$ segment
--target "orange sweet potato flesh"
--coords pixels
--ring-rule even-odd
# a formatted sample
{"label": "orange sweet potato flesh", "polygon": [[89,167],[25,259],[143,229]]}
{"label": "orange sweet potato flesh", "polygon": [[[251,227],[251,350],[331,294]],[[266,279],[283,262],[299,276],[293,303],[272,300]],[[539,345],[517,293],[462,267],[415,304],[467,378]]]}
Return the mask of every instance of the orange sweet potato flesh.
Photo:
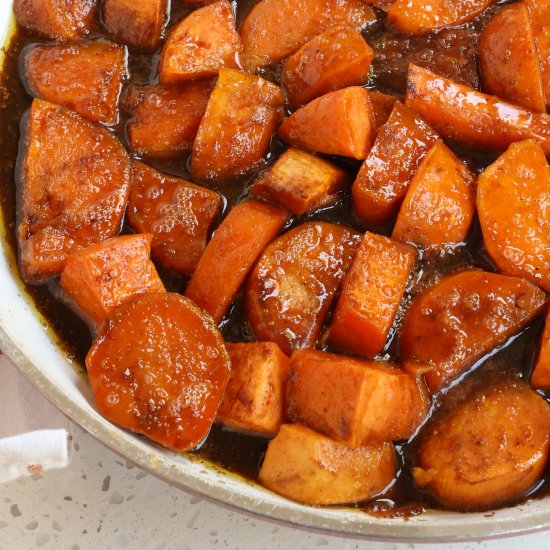
{"label": "orange sweet potato flesh", "polygon": [[446,246],[465,242],[476,210],[475,177],[442,141],[438,141],[425,156],[410,184],[393,229],[392,238],[402,242],[413,243],[433,251],[443,250]]}
{"label": "orange sweet potato flesh", "polygon": [[420,382],[391,363],[364,360],[313,350],[298,350],[291,355],[290,372],[287,390],[287,412],[290,420],[307,426],[355,448],[375,442],[405,440],[411,436],[426,416],[428,409],[428,400]]}
{"label": "orange sweet potato flesh", "polygon": [[373,143],[375,133],[373,108],[368,91],[360,87],[352,86],[328,93],[316,99],[305,105],[284,120],[279,129],[279,137],[289,145],[316,152],[360,159],[365,159]]}
{"label": "orange sweet potato flesh", "polygon": [[358,218],[367,225],[378,226],[387,223],[396,213],[406,194],[408,186],[421,160],[437,139],[437,134],[419,117],[397,100],[388,121],[380,128],[373,146],[360,169],[352,188],[352,193],[354,210]]}
{"label": "orange sweet potato flesh", "polygon": [[342,226],[323,222],[307,222],[287,232],[269,245],[261,256],[249,278],[245,294],[246,308],[250,324],[258,340],[272,341],[278,344],[285,354],[289,354],[295,349],[313,347],[317,340],[331,304],[349,267],[360,240],[359,233]]}
{"label": "orange sweet potato flesh", "polygon": [[545,327],[541,336],[540,347],[539,353],[532,372],[530,383],[533,388],[537,389],[550,390],[550,311],[546,317]]}
{"label": "orange sweet potato flesh", "polygon": [[213,236],[202,255],[186,290],[186,296],[208,312],[219,324],[252,267],[266,246],[282,229],[288,218],[288,213],[278,206],[254,200],[247,200],[233,207]]}
{"label": "orange sweet potato flesh", "polygon": [[116,236],[71,254],[68,258],[60,278],[61,287],[85,319],[96,325],[100,324],[121,304],[145,292],[164,292],[164,286],[153,264],[149,258],[152,238],[150,234]]}
{"label": "orange sweet potato flesh", "polygon": [[382,125],[386,123],[389,118],[398,99],[398,97],[373,90],[369,90],[369,95],[373,107],[374,123],[377,131]]}
{"label": "orange sweet potato flesh", "polygon": [[247,67],[252,70],[281,60],[294,52],[317,35],[334,26],[345,26],[358,31],[362,31],[377,20],[376,11],[363,0],[260,0],[253,8],[242,23],[240,30],[244,51],[244,61]]}
{"label": "orange sweet potato flesh", "polygon": [[217,76],[220,68],[239,68],[238,60],[242,49],[240,38],[235,28],[235,17],[230,3],[226,0],[221,0],[212,4],[195,10],[182,21],[173,29],[168,37],[162,52],[159,67],[160,83],[165,84],[203,78],[209,78]]}
{"label": "orange sweet potato flesh", "polygon": [[284,97],[279,87],[260,77],[223,68],[207,105],[206,112],[201,122],[193,147],[191,163],[191,171],[194,177],[200,180],[219,179],[229,179],[248,172],[261,163],[270,148],[271,140],[283,116]]}
{"label": "orange sweet potato flesh", "polygon": [[114,125],[118,122],[118,102],[123,80],[127,73],[125,48],[105,39],[98,39],[64,44],[34,45],[26,50],[23,59],[25,83],[32,95],[41,97],[46,100],[69,108],[93,121]]}
{"label": "orange sweet potato flesh", "polygon": [[543,113],[535,113],[501,100],[495,96],[484,94],[464,85],[459,84],[416,65],[410,65],[406,95],[406,105],[413,109],[443,137],[478,149],[497,151],[504,150],[513,142],[531,138],[539,140],[546,154],[550,156],[550,115]]}
{"label": "orange sweet potato flesh", "polygon": [[198,81],[168,86],[152,85],[133,85],[126,92],[123,103],[125,111],[130,115],[127,124],[127,132],[132,152],[143,158],[158,159],[175,159],[180,157],[191,149],[213,88],[213,83],[209,81]]}
{"label": "orange sweet potato flesh", "polygon": [[138,161],[133,161],[133,184],[127,210],[127,221],[136,232],[152,234],[151,256],[164,266],[184,275],[192,275],[206,247],[212,226],[221,214],[223,205],[222,198],[215,192],[204,188],[182,179],[161,173]]}
{"label": "orange sweet potato flesh", "polygon": [[30,111],[21,164],[21,183],[20,216],[18,230],[22,276],[28,282],[43,280],[60,274],[68,255],[82,248],[115,235],[119,232],[130,189],[131,179],[130,159],[120,142],[105,129],[62,107],[35,98]]}
{"label": "orange sweet potato flesh", "polygon": [[482,511],[517,501],[539,482],[543,475],[550,449],[550,406],[522,381],[505,379],[489,386],[470,397],[449,413],[431,424],[422,437],[417,459],[418,466],[413,469],[413,477],[420,487],[428,489],[439,502],[453,510],[464,511]]}
{"label": "orange sweet potato flesh", "polygon": [[550,107],[550,26],[547,24],[550,19],[550,0],[524,0],[528,8],[532,27],[539,58],[539,64],[541,72],[542,84],[545,96],[547,107]]}
{"label": "orange sweet potato flesh", "polygon": [[303,46],[285,62],[282,75],[282,84],[286,92],[288,101],[292,107],[298,107],[320,96],[332,91],[349,86],[361,85],[366,83],[370,66],[375,54],[359,32],[349,28],[332,28],[312,39]]}
{"label": "orange sweet potato flesh", "polygon": [[525,327],[545,306],[545,293],[524,279],[474,270],[468,270],[444,277],[440,282],[415,298],[404,317],[399,340],[401,361],[415,363],[432,368],[424,375],[429,389],[435,392],[457,377],[488,353]]}
{"label": "orange sweet potato flesh", "polygon": [[408,245],[396,242],[386,237],[367,232],[364,235],[342,286],[342,291],[331,322],[329,341],[334,347],[360,356],[373,357],[383,350],[396,313],[404,294],[416,253],[414,248]]}
{"label": "orange sweet potato flesh", "polygon": [[86,358],[86,365],[91,387],[100,413],[112,422],[122,427],[141,434],[166,447],[178,451],[190,450],[202,442],[207,435],[215,418],[229,377],[230,361],[221,335],[212,319],[182,295],[166,293],[145,293],[124,304],[103,324],[95,341]]}

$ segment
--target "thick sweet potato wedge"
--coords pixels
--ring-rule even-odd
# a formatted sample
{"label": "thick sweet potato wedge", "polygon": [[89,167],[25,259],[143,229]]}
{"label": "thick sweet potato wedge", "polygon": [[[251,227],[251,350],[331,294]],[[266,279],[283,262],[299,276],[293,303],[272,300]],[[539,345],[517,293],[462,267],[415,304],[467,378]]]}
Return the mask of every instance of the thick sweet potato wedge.
{"label": "thick sweet potato wedge", "polygon": [[550,26],[547,24],[550,19],[550,0],[523,0],[528,8],[533,32],[537,48],[543,88],[546,100],[547,107],[550,107]]}
{"label": "thick sweet potato wedge", "polygon": [[540,347],[539,353],[533,369],[530,382],[532,387],[536,389],[550,390],[550,311],[546,317],[545,327],[541,336]]}

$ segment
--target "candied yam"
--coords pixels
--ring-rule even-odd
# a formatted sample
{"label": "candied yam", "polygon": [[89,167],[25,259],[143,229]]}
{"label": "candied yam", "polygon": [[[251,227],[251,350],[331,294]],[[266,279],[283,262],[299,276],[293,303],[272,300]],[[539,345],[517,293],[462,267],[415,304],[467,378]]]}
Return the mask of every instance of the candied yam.
{"label": "candied yam", "polygon": [[357,217],[366,224],[376,226],[386,223],[396,214],[400,205],[406,194],[408,186],[422,159],[437,139],[435,132],[420,118],[401,103],[397,101],[388,120],[380,129],[370,152],[360,169],[352,188],[353,206]]}
{"label": "candied yam", "polygon": [[546,100],[547,107],[550,107],[550,25],[547,24],[550,19],[550,0],[524,0],[529,10],[530,19],[535,41],[537,48],[543,88]]}
{"label": "candied yam", "polygon": [[369,96],[373,107],[374,125],[377,131],[378,131],[380,127],[386,123],[389,118],[398,99],[396,96],[383,93],[373,90],[369,90]]}
{"label": "candied yam", "polygon": [[250,270],[266,246],[282,229],[288,218],[288,213],[275,205],[254,200],[247,200],[233,207],[214,234],[201,257],[187,288],[186,295],[211,315],[219,323],[223,318]]}
{"label": "candied yam", "polygon": [[218,421],[235,429],[272,437],[276,436],[285,418],[285,398],[289,364],[289,359],[276,344],[269,342],[258,342],[254,343],[227,343],[226,347],[231,359],[231,375],[218,414]]}
{"label": "candied yam", "polygon": [[398,241],[412,243],[436,251],[444,249],[446,245],[464,243],[475,213],[475,177],[442,141],[438,141],[424,157],[410,184],[393,229],[392,238]]}
{"label": "candied yam", "polygon": [[281,428],[277,437],[270,442],[259,475],[259,482],[267,488],[283,496],[304,504],[317,505],[343,504],[366,501],[383,493],[392,483],[397,473],[397,462],[395,450],[391,443],[384,443],[353,449],[298,424],[285,424]]}
{"label": "candied yam", "polygon": [[140,162],[133,160],[133,183],[127,210],[128,223],[136,232],[152,234],[151,254],[154,259],[164,266],[184,275],[192,275],[206,247],[212,226],[221,213],[223,205],[222,198],[215,192],[196,185],[183,179],[163,174]]}
{"label": "candied yam", "polygon": [[545,293],[524,279],[474,270],[468,270],[444,277],[439,283],[416,297],[404,317],[399,340],[401,361],[415,363],[431,368],[424,376],[430,390],[435,392],[457,377],[488,353],[525,327],[541,310],[545,303]]}
{"label": "candied yam", "polygon": [[353,86],[325,94],[305,105],[284,120],[279,129],[279,137],[290,145],[316,152],[360,159],[364,159],[367,155],[373,142],[375,133],[373,107],[367,89]]}
{"label": "candied yam", "polygon": [[60,274],[68,254],[117,234],[120,228],[132,181],[130,159],[120,142],[105,129],[64,108],[35,98],[31,107],[21,162],[21,196],[20,207],[21,217],[18,229],[20,252],[20,264],[23,277],[27,282],[38,281]]}
{"label": "candied yam", "polygon": [[322,222],[307,222],[287,232],[270,244],[261,256],[249,278],[245,294],[248,319],[258,340],[272,341],[278,344],[284,353],[290,354],[294,349],[311,347],[315,345],[333,299],[349,267],[360,240],[360,234],[343,226]]}
{"label": "candied yam", "polygon": [[127,72],[126,61],[127,53],[124,47],[103,39],[63,44],[42,44],[32,46],[26,50],[23,58],[24,78],[31,95],[40,97],[46,100],[69,108],[94,122],[102,122],[108,125],[115,125],[118,121],[118,101],[123,81]]}
{"label": "candied yam", "polygon": [[299,149],[291,148],[284,152],[269,170],[256,182],[249,192],[253,195],[259,196],[280,204],[294,214],[301,215],[331,203],[336,199],[336,195],[349,180],[348,174],[336,166],[320,158]]}
{"label": "candied yam", "polygon": [[546,317],[545,327],[541,336],[540,347],[539,353],[533,369],[530,382],[532,387],[536,389],[550,390],[550,311]]}
{"label": "candied yam", "polygon": [[222,336],[212,319],[189,300],[176,293],[145,293],[120,306],[102,326],[86,358],[86,365],[91,387],[100,413],[112,422],[122,427],[141,434],[166,447],[178,451],[190,450],[200,444],[207,435],[215,418],[229,377],[230,361]]}
{"label": "candied yam", "polygon": [[235,17],[230,3],[226,0],[221,0],[196,10],[175,26],[168,37],[161,56],[159,68],[160,82],[166,84],[202,78],[209,78],[217,76],[220,69],[225,68],[234,69],[239,67],[239,58],[242,48],[240,38],[235,28]]}
{"label": "candied yam", "polygon": [[209,100],[194,143],[191,162],[191,171],[194,177],[201,180],[230,178],[248,172],[260,163],[269,150],[272,138],[283,115],[284,98],[280,88],[260,77],[223,68]]}
{"label": "candied yam", "polygon": [[357,250],[350,268],[344,280],[341,293],[331,322],[329,341],[333,346],[351,353],[368,357],[372,357],[381,352],[385,344],[399,306],[403,297],[416,254],[413,247],[393,241],[386,237],[366,232]]}

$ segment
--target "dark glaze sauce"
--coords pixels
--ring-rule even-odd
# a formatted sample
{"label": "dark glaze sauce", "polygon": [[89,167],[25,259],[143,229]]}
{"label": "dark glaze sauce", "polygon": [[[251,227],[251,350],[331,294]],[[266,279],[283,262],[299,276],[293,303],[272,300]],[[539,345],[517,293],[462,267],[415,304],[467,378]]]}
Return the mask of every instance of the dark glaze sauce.
{"label": "dark glaze sauce", "polygon": [[[412,61],[477,88],[479,82],[476,53],[479,31],[487,17],[487,13],[471,24],[414,38],[386,31],[381,23],[364,32],[367,40],[377,53],[368,86],[396,94],[403,93],[407,64]],[[32,102],[19,78],[19,58],[24,47],[40,40],[18,28],[7,52],[0,84],[0,201],[4,223],[5,241],[13,256],[13,275],[18,278],[16,231],[16,161],[20,131],[20,120]],[[537,340],[543,323],[539,320],[479,364],[458,381],[435,397],[431,414],[447,411],[467,397],[475,390],[501,377],[528,377],[533,363]],[[468,266],[494,270],[481,245],[479,228],[476,223],[466,244],[434,257],[425,257],[418,262],[389,340],[381,358],[399,361],[394,337],[403,314],[412,297],[431,285],[444,275]],[[83,369],[84,359],[93,339],[86,325],[61,301],[57,281],[38,286],[21,285],[55,334],[70,360]],[[189,454],[252,480],[256,479],[268,440],[235,433],[215,425],[209,436],[197,452]],[[409,517],[429,508],[441,508],[429,496],[415,489],[410,477],[410,466],[415,449],[415,437],[412,441],[398,445],[401,467],[393,488],[379,500],[356,506],[378,517]],[[295,218],[289,224],[290,228],[308,219],[342,223],[363,232],[366,228],[353,217],[349,193],[345,193],[332,205],[304,218]],[[254,337],[247,323],[242,300],[239,295],[222,325],[222,331],[227,341],[253,341]],[[152,56],[129,51],[129,77],[125,85],[155,81],[158,53]],[[215,189],[223,194],[227,202],[226,211],[245,196],[256,174]],[[495,156],[481,154],[450,144],[458,155],[477,173],[494,160]],[[188,163],[184,160],[152,164],[156,168],[189,179]],[[168,290],[182,291],[187,283],[183,278],[158,266],[159,270]],[[256,0],[242,0],[237,5],[237,20],[239,24]],[[354,175],[360,163],[344,159],[333,159]],[[171,14],[170,27],[188,12],[189,8],[175,7]],[[275,139],[266,164],[272,163],[284,147]],[[115,133],[126,144],[124,112]],[[264,76],[278,83],[280,66],[266,70]],[[546,480],[534,491],[538,495],[547,494],[550,483]],[[391,234],[390,226],[376,232]],[[95,34],[102,33],[98,26]]]}

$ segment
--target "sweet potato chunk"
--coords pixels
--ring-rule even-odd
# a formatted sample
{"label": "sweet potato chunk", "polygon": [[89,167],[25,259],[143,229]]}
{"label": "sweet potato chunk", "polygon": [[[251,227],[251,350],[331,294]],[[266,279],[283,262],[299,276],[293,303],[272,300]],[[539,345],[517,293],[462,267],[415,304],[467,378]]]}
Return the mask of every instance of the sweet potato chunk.
{"label": "sweet potato chunk", "polygon": [[425,156],[410,184],[405,198],[401,206],[391,238],[404,242],[413,243],[432,250],[440,250],[449,244],[457,244],[465,241],[475,212],[475,175],[439,140]]}
{"label": "sweet potato chunk", "polygon": [[336,194],[345,184],[349,178],[345,172],[336,166],[320,158],[299,149],[291,148],[282,154],[272,167],[255,183],[250,192],[253,195],[260,196],[278,203],[297,215],[301,215],[331,203],[336,199]]}
{"label": "sweet potato chunk", "polygon": [[369,96],[373,106],[374,124],[377,131],[378,131],[380,127],[386,123],[389,118],[398,99],[397,96],[390,95],[373,90],[369,90]]}
{"label": "sweet potato chunk", "polygon": [[244,61],[250,70],[284,59],[317,35],[334,26],[345,26],[358,31],[363,30],[376,21],[377,17],[374,9],[361,0],[260,0],[253,8],[243,22],[240,32],[244,48]]}
{"label": "sweet potato chunk", "polygon": [[503,381],[475,394],[450,413],[432,423],[422,439],[417,461],[418,467],[413,469],[413,476],[419,486],[428,488],[439,502],[456,510],[465,511],[484,510],[516,501],[538,482],[542,476],[548,459],[550,443],[550,406],[523,382],[515,379]]}
{"label": "sweet potato chunk", "polygon": [[93,121],[114,125],[118,122],[118,100],[123,80],[126,75],[126,51],[124,47],[103,39],[64,44],[34,45],[26,50],[23,59],[26,83],[31,95],[38,96],[49,101],[69,108]]}
{"label": "sweet potato chunk", "polygon": [[506,274],[524,277],[550,293],[550,217],[549,213],[550,189],[550,167],[544,155],[540,144],[532,139],[514,144],[480,175],[478,182],[477,200],[480,222],[486,249],[500,270]]}
{"label": "sweet potato chunk", "polygon": [[330,343],[337,348],[359,355],[372,357],[382,351],[393,323],[395,315],[403,297],[416,254],[414,248],[408,245],[395,242],[386,237],[367,232],[364,235],[342,286],[342,291],[330,325]]}
{"label": "sweet potato chunk", "polygon": [[206,247],[212,225],[221,213],[223,204],[220,196],[215,192],[196,185],[182,179],[163,174],[140,162],[133,160],[133,171],[134,179],[127,211],[128,224],[136,231],[142,233],[151,233],[153,237],[151,251],[153,258],[166,267],[185,275],[191,275]]}
{"label": "sweet potato chunk", "polygon": [[550,115],[543,113],[534,113],[505,102],[494,96],[481,93],[467,86],[461,85],[421,67],[411,65],[409,69],[406,97],[406,105],[413,109],[443,137],[475,148],[498,151],[504,150],[513,142],[531,138],[540,141],[546,155],[550,155]]}
{"label": "sweet potato chunk", "polygon": [[271,140],[283,115],[284,98],[280,88],[260,77],[226,69],[222,69],[209,101],[193,147],[191,166],[191,170],[195,178],[206,180],[214,178],[225,179],[243,174],[258,165],[269,150]]}
{"label": "sweet potato chunk", "polygon": [[400,102],[396,102],[388,120],[380,129],[370,153],[361,167],[352,188],[353,206],[357,217],[366,224],[376,226],[386,223],[395,215],[406,194],[408,186],[421,160],[437,139],[435,132],[419,117]]}
{"label": "sweet potato chunk", "polygon": [[355,359],[350,357],[313,350],[298,350],[291,355],[290,372],[287,390],[287,414],[291,421],[298,422],[325,434],[354,448],[375,442],[404,440],[410,437],[424,419],[428,410],[428,400],[420,381],[390,363]]}
{"label": "sweet potato chunk", "polygon": [[68,254],[117,234],[120,228],[131,184],[131,169],[130,160],[121,143],[106,130],[63,107],[35,98],[31,108],[24,144],[24,155],[21,161],[21,175],[22,189],[20,205],[21,218],[18,228],[22,277],[29,282],[42,280],[60,274]]}
{"label": "sweet potato chunk", "polygon": [[227,343],[226,346],[231,359],[231,375],[218,414],[218,420],[224,424],[236,429],[272,437],[276,436],[285,418],[285,397],[289,366],[289,360],[275,343],[267,342],[258,342],[256,343]]}
{"label": "sweet potato chunk", "polygon": [[404,318],[399,339],[399,347],[402,360],[433,368],[424,375],[429,388],[434,393],[462,373],[489,352],[525,327],[541,310],[545,303],[545,293],[526,280],[474,270],[468,270],[444,277],[440,282],[414,299]]}
{"label": "sweet potato chunk", "polygon": [[547,22],[550,21],[550,0],[523,0],[528,8],[533,32],[538,52],[539,60],[539,64],[541,72],[542,84],[546,100],[547,107],[550,107],[550,27]]}
{"label": "sweet potato chunk", "polygon": [[254,200],[248,200],[233,207],[213,236],[200,259],[196,269],[186,291],[186,295],[211,315],[219,323],[223,318],[227,310],[256,260],[267,245],[281,230],[288,218],[288,213],[275,205]]}
{"label": "sweet potato chunk", "polygon": [[155,159],[176,159],[191,149],[213,88],[213,83],[209,81],[196,81],[172,86],[150,85],[135,85],[130,87],[124,97],[124,108],[129,115],[127,126],[128,137],[132,151],[141,157]]}
{"label": "sweet potato chunk", "polygon": [[231,69],[239,67],[238,61],[242,48],[240,38],[235,28],[235,19],[233,10],[228,0],[220,0],[214,3],[195,10],[176,26],[171,32],[164,47],[159,65],[160,83],[165,84],[203,78],[209,78],[217,76],[220,69],[225,67]]}
{"label": "sweet potato chunk", "polygon": [[353,86],[332,92],[318,98],[305,105],[295,112],[282,123],[279,129],[279,135],[281,139],[290,145],[316,152],[360,159],[365,159],[372,145],[375,133],[373,107],[367,89]]}
{"label": "sweet potato chunk", "polygon": [[184,451],[196,447],[207,435],[215,418],[229,377],[230,361],[223,339],[212,319],[189,300],[177,294],[164,292],[144,294],[120,306],[100,329],[98,336],[86,358],[86,365],[90,382],[100,413],[115,424],[146,436],[164,446],[177,451]]}
{"label": "sweet potato chunk", "polygon": [[540,349],[531,377],[531,386],[537,389],[550,390],[550,311],[546,317],[545,327],[541,336]]}
{"label": "sweet potato chunk", "polygon": [[348,28],[333,28],[315,37],[303,46],[285,62],[282,75],[282,81],[289,103],[294,107],[298,107],[324,94],[345,87],[366,84],[369,68],[375,54],[358,31]]}
{"label": "sweet potato chunk", "polygon": [[274,241],[268,246],[256,265],[249,279],[246,291],[246,308],[251,326],[258,340],[275,341],[285,353],[290,354],[293,349],[311,347],[315,344],[332,301],[347,271],[360,240],[360,234],[342,226],[321,222],[307,222],[289,231]]}
{"label": "sweet potato chunk", "polygon": [[298,424],[284,424],[275,439],[270,442],[259,475],[259,482],[267,488],[292,500],[311,505],[324,505],[352,503],[366,501],[384,492],[392,482],[397,472],[397,463],[395,449],[391,443],[386,443],[353,449]]}
{"label": "sweet potato chunk", "polygon": [[144,292],[164,292],[164,286],[153,264],[149,258],[152,238],[151,234],[139,234],[111,238],[76,252],[68,257],[59,282],[62,288],[85,319],[96,325],[101,324],[119,305]]}

